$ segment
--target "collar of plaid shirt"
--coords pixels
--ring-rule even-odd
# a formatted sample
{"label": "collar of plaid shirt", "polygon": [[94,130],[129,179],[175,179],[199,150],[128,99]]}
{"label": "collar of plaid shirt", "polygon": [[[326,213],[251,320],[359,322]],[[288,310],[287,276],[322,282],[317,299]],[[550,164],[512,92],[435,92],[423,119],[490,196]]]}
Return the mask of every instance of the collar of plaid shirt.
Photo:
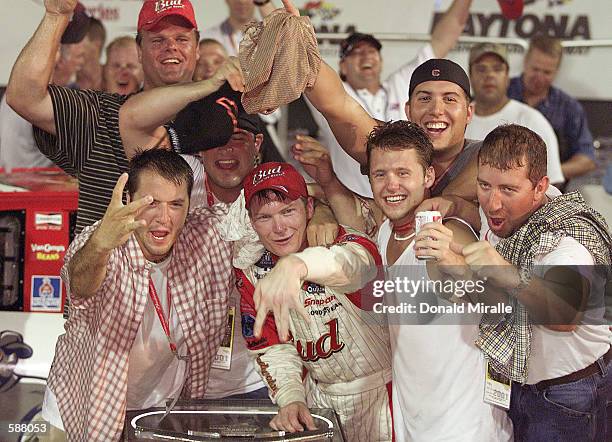
{"label": "collar of plaid shirt", "polygon": [[[518,267],[524,280],[529,281],[535,256],[549,253],[555,249],[563,237],[570,236],[584,246],[593,256],[596,265],[609,265],[612,261],[612,239],[608,231],[608,227],[603,217],[586,204],[579,192],[573,192],[555,198],[535,212],[524,225],[508,238],[501,239],[495,248],[506,260]],[[495,370],[507,376],[514,381],[524,383],[527,378],[528,362],[530,353],[531,325],[527,311],[516,299],[512,299],[513,313],[504,315],[484,314],[480,326],[480,333],[476,343],[486,355]]]}
{"label": "collar of plaid shirt", "polygon": [[[73,299],[70,318],[66,324],[67,333],[59,337],[48,385],[57,397],[60,412],[69,440],[106,441],[120,439],[126,407],[128,357],[148,299],[150,264],[144,257],[133,235],[127,243],[113,251],[109,259],[107,274],[102,287],[93,297],[85,299]],[[223,241],[217,227],[221,217],[228,213],[226,208],[215,205],[215,209],[197,208],[190,215],[173,249],[168,271],[168,285],[191,358],[191,370],[182,393],[183,397],[200,398],[204,395],[210,365],[223,337],[227,314],[228,295],[232,289],[231,247]],[[75,252],[85,244],[96,225],[87,228],[75,238],[67,253],[62,275],[68,286],[67,268]]]}

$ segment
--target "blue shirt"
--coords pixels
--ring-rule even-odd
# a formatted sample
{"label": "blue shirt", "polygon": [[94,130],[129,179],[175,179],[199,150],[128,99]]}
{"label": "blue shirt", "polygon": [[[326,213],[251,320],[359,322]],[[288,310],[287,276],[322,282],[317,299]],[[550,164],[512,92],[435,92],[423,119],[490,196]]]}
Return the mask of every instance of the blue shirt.
{"label": "blue shirt", "polygon": [[[547,118],[558,137],[561,162],[565,162],[578,153],[585,155],[595,160],[595,153],[592,135],[588,126],[588,122],[583,108],[579,102],[558,88],[551,86],[547,97],[534,107]],[[522,77],[512,78],[508,89],[508,96],[513,99],[524,102],[524,91]]]}

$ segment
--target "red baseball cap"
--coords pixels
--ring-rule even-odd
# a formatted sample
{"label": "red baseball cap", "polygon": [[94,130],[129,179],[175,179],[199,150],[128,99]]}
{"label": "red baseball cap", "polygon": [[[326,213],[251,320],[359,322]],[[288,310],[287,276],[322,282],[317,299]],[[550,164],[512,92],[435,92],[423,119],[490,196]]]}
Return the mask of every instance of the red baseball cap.
{"label": "red baseball cap", "polygon": [[519,18],[523,14],[524,0],[498,0],[499,5],[500,5],[503,16],[509,20],[513,20]]}
{"label": "red baseball cap", "polygon": [[295,200],[301,197],[308,197],[307,187],[304,179],[300,173],[291,165],[287,163],[273,162],[269,162],[261,165],[252,170],[245,178],[243,183],[246,207],[249,207],[252,197],[257,193],[263,190],[275,190],[280,192],[291,200]]}
{"label": "red baseball cap", "polygon": [[184,18],[193,28],[197,29],[197,24],[193,7],[190,0],[145,0],[139,14],[137,29],[139,32],[143,30],[150,30],[156,26],[162,18],[172,16],[178,16]]}

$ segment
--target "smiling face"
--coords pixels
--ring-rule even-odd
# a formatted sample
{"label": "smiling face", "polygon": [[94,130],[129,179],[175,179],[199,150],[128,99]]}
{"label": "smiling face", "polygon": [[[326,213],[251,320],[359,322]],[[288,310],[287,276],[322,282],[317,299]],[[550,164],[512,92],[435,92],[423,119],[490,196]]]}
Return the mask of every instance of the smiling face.
{"label": "smiling face", "polygon": [[111,93],[116,93],[126,95],[136,92],[142,83],[143,77],[142,67],[139,61],[137,45],[135,41],[127,41],[116,46],[109,51],[103,73],[105,91]]}
{"label": "smiling face", "polygon": [[385,215],[392,222],[403,222],[414,216],[414,209],[425,199],[427,190],[433,185],[435,175],[432,167],[425,169],[419,161],[416,149],[404,149],[400,150],[376,148],[372,150],[370,158],[370,168],[369,177],[374,199]]}
{"label": "smiling face", "polygon": [[249,172],[253,169],[255,156],[259,151],[263,137],[261,134],[256,136],[252,133],[241,129],[237,129],[226,145],[216,148],[201,152],[200,154],[207,176],[210,180],[213,186],[217,186],[223,189],[241,189],[243,180]]}
{"label": "smiling face", "polygon": [[172,182],[149,170],[145,170],[140,173],[137,189],[133,196],[133,201],[148,195],[153,196],[153,202],[139,211],[135,220],[146,220],[146,226],[137,230],[134,235],[146,259],[152,262],[162,262],[171,252],[174,244],[185,222],[189,206],[188,186],[185,182],[180,185]]}
{"label": "smiling face", "polygon": [[478,171],[478,181],[477,192],[479,203],[485,214],[491,231],[500,238],[507,238],[521,226],[522,226],[532,213],[540,207],[545,198],[545,193],[548,186],[548,176],[541,178],[535,186],[529,179],[529,169],[527,165],[516,167],[506,170],[501,170],[485,164],[479,164]]}
{"label": "smiling face", "polygon": [[474,91],[474,98],[476,102],[481,103],[489,107],[499,105],[507,99],[507,90],[509,83],[508,65],[498,56],[493,54],[485,54],[473,63],[470,68],[470,82]]}
{"label": "smiling face", "polygon": [[469,104],[465,93],[459,85],[448,81],[428,81],[420,84],[415,88],[405,109],[410,120],[416,123],[426,131],[434,146],[434,158],[439,159],[447,155],[455,155],[463,148],[466,126],[471,121],[473,110],[472,105]]}
{"label": "smiling face", "polygon": [[186,27],[184,21],[177,17],[171,16],[165,18],[151,31],[142,31],[142,39],[139,50],[139,54],[144,73],[144,85],[145,89],[184,82],[188,82],[192,80],[198,58],[198,45],[196,31],[192,28]]}
{"label": "smiling face", "polygon": [[249,211],[252,224],[262,243],[267,250],[280,257],[300,251],[305,244],[306,236],[306,229],[308,222],[312,217],[314,211],[312,198],[308,198],[306,203],[301,199],[292,200],[279,198],[271,193],[269,200],[262,200],[256,194],[250,202]]}
{"label": "smiling face", "polygon": [[379,50],[367,42],[364,41],[357,44],[353,50],[340,63],[340,72],[345,77],[347,82],[355,89],[360,89],[365,88],[373,82],[380,83],[380,76],[382,69],[382,59]]}

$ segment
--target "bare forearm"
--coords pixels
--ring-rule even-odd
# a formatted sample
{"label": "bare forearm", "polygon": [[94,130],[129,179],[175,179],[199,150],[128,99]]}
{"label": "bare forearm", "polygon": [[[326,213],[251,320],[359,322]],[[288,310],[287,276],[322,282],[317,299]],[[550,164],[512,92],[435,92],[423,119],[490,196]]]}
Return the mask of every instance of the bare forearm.
{"label": "bare forearm", "polygon": [[368,135],[376,124],[376,120],[369,116],[365,110],[351,97],[347,94],[337,73],[326,64],[322,62],[320,73],[314,86],[306,91],[306,95],[314,106],[321,112],[328,122],[336,139],[343,149],[356,160],[362,164],[366,163],[365,146]]}
{"label": "bare forearm", "polygon": [[444,195],[443,198],[450,200],[453,204],[453,211],[448,216],[454,216],[462,219],[470,224],[476,231],[480,230],[481,225],[478,205],[470,201],[468,201],[458,196],[452,195]]}
{"label": "bare forearm", "polygon": [[339,224],[348,226],[365,233],[367,228],[367,224],[360,209],[360,203],[352,192],[348,189],[336,178],[323,189],[325,196],[330,205],[336,219]]}
{"label": "bare forearm", "polygon": [[48,120],[48,111],[50,111],[52,121],[52,109],[47,88],[52,76],[61,37],[69,21],[68,16],[46,13],[37,29],[18,57],[13,67],[7,89],[7,103],[18,113],[33,124],[40,126],[45,130],[49,129],[41,120]]}
{"label": "bare forearm", "polygon": [[459,37],[465,27],[469,14],[469,9],[473,0],[454,0],[452,4],[440,20],[436,25],[432,33],[432,45],[434,52],[437,57],[444,58],[448,53],[456,44]]}
{"label": "bare forearm", "polygon": [[591,158],[585,155],[580,154],[576,154],[561,165],[562,171],[565,178],[568,179],[585,174],[595,169],[596,165]]}
{"label": "bare forearm", "polygon": [[158,88],[153,88],[132,96],[120,109],[120,120],[122,135],[124,130],[134,131],[149,134],[162,125],[173,119],[176,114],[190,103],[205,97],[218,89],[218,85],[208,80],[203,81],[177,84]]}
{"label": "bare forearm", "polygon": [[98,246],[94,233],[82,248],[76,252],[69,264],[69,273],[71,292],[73,297],[87,298],[93,295],[98,291],[102,284],[106,275],[106,270],[111,251],[104,250]]}

